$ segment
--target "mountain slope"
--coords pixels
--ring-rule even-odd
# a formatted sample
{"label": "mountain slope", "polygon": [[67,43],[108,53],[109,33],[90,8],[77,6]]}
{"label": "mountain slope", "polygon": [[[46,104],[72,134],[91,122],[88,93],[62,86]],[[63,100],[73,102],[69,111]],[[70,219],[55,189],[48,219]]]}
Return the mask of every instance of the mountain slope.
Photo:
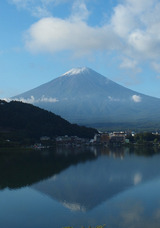
{"label": "mountain slope", "polygon": [[154,121],[159,118],[160,106],[160,99],[144,95],[131,90],[124,87],[114,82],[92,70],[88,68],[76,68],[71,70],[59,77],[49,82],[29,91],[15,97],[13,98],[19,99],[26,100],[33,103],[38,106],[53,112],[72,122],[83,124],[94,123],[128,122],[140,121]]}
{"label": "mountain slope", "polygon": [[56,115],[52,113],[34,106],[30,104],[26,104],[21,102],[13,101],[9,103],[1,100],[0,103],[0,132],[11,132],[12,134],[21,138],[25,137],[34,138],[38,138],[46,135],[52,137],[56,136],[69,135],[69,136],[74,135],[85,138],[92,138],[97,131],[94,129],[79,126],[75,124],[71,124],[67,121]]}

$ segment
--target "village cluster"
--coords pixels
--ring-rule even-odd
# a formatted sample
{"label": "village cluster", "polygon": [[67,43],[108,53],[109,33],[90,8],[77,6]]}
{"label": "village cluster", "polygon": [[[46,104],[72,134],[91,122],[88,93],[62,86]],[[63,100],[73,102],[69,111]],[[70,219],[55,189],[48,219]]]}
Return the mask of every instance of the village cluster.
{"label": "village cluster", "polygon": [[[145,132],[141,133],[129,132],[119,131],[121,132],[115,132],[105,133],[99,132],[97,135],[96,133],[93,139],[91,139],[81,138],[77,136],[70,136],[66,135],[64,136],[59,136],[54,139],[55,144],[56,142],[56,146],[69,146],[73,147],[90,146],[98,146],[96,145],[108,146],[113,145],[117,146],[129,144],[144,145],[148,145],[146,146],[152,145],[156,145],[160,148],[160,133],[158,132],[151,132],[153,133]],[[34,145],[34,148],[42,148],[42,147],[46,148],[47,147],[43,145],[47,145],[48,149],[51,145],[50,143],[54,141],[49,137],[45,136],[44,136],[39,139],[41,143],[37,144]]]}
{"label": "village cluster", "polygon": [[[127,134],[128,133],[122,132],[114,132],[110,133],[100,133],[95,135],[93,139],[89,140],[89,139],[80,138],[76,136],[60,136],[56,138],[56,144],[59,145],[73,146],[90,145],[103,145],[116,144],[129,143],[129,139],[126,138]],[[134,133],[131,134],[134,135]]]}

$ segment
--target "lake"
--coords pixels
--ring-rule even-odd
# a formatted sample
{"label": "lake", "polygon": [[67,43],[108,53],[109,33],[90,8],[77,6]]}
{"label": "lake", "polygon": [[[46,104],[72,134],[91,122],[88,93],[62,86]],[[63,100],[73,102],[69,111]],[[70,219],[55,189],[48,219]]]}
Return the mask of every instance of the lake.
{"label": "lake", "polygon": [[81,148],[74,149],[68,148],[59,148],[55,151],[27,151],[25,152],[9,150],[0,152],[0,227],[5,228],[60,228],[70,226],[74,228],[88,227],[90,226],[94,227],[105,224],[107,228],[160,228],[160,154],[156,149],[143,147],[134,149],[124,148],[100,148],[90,147],[85,149]]}

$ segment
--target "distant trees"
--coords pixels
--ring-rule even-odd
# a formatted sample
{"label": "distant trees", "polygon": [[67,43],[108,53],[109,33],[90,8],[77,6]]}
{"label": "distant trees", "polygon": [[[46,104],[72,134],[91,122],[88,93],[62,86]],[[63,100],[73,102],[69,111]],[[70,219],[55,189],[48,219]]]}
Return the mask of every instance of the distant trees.
{"label": "distant trees", "polygon": [[150,132],[143,132],[135,134],[134,138],[134,142],[138,144],[151,144],[160,142],[160,135],[158,134],[154,134]]}
{"label": "distant trees", "polygon": [[134,138],[135,138],[135,141],[139,141],[137,140],[144,141],[154,141],[155,139],[160,140],[160,135],[157,135],[150,132],[146,132],[142,133],[137,133]]}

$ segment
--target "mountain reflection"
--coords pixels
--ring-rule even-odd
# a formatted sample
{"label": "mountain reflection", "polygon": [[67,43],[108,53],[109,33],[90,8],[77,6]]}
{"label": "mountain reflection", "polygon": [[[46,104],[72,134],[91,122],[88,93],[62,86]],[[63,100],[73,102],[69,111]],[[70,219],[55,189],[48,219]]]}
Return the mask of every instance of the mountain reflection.
{"label": "mountain reflection", "polygon": [[[147,150],[147,156],[140,156],[140,157],[133,153],[134,151],[129,152],[129,149],[125,149],[121,148],[115,150],[115,152],[113,147],[112,149],[105,149],[101,150],[101,156],[97,156],[97,160],[91,160],[84,163],[80,163],[75,166],[71,166],[57,175],[51,178],[38,183],[32,186],[35,189],[62,203],[66,207],[73,211],[88,211],[109,200],[123,192],[129,189],[137,187],[139,184],[146,183],[160,176],[159,164],[160,160],[160,155],[158,154],[152,157],[152,159],[148,156],[149,152]],[[136,153],[140,154],[144,154],[144,148],[141,153],[136,150]],[[154,151],[150,151],[150,155],[154,155]],[[99,152],[94,151],[94,154],[99,154]]]}
{"label": "mountain reflection", "polygon": [[160,155],[156,149],[140,148],[112,148],[90,147],[88,149],[78,148],[66,148],[60,147],[53,151],[28,151],[24,152],[20,151],[16,151],[0,152],[0,189],[8,188],[12,189],[19,188],[26,186],[31,186],[36,190],[60,202],[65,207],[73,211],[82,211],[84,212],[93,209],[104,202],[108,201],[126,190],[133,188],[141,184],[146,183],[160,176],[159,164],[160,162]]}

